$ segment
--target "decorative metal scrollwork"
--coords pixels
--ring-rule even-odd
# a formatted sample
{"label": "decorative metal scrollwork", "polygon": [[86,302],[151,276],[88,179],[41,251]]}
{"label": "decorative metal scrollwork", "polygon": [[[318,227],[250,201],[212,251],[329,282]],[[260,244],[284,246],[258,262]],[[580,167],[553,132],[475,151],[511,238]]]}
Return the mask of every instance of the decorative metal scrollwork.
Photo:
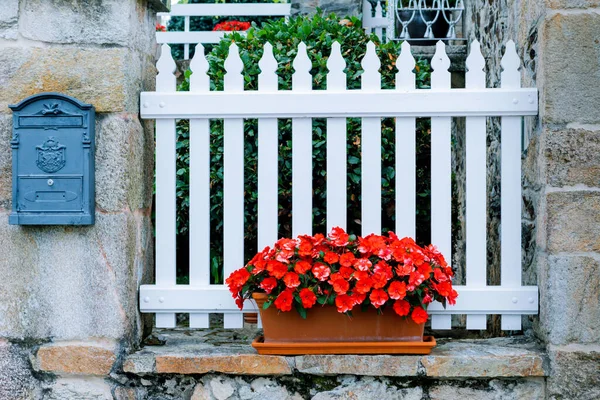
{"label": "decorative metal scrollwork", "polygon": [[[456,27],[462,18],[465,9],[463,0],[392,0],[388,12],[388,18],[396,18],[396,22],[401,28],[400,34],[395,38],[400,40],[417,39],[425,39],[429,40],[438,39],[457,39]],[[436,37],[433,27],[442,17],[446,22],[448,29],[444,37]],[[419,37],[413,35],[410,31],[411,24],[419,24],[422,23],[426,26],[424,34]]]}

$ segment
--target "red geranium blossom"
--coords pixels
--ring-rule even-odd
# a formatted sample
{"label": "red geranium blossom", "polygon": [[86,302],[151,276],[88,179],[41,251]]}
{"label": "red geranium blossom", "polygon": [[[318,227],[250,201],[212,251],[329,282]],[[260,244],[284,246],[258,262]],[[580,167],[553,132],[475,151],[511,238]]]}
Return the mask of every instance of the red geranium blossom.
{"label": "red geranium blossom", "polygon": [[406,289],[407,291],[406,283],[402,281],[403,282],[397,281],[393,281],[390,285],[388,289],[388,293],[390,297],[391,298],[397,300],[403,299],[406,295]]}
{"label": "red geranium blossom", "polygon": [[340,264],[341,265],[345,267],[350,267],[354,264],[355,260],[355,257],[353,253],[349,253],[349,252],[341,255],[339,262]]}
{"label": "red geranium blossom", "polygon": [[325,265],[321,263],[315,263],[312,269],[312,272],[315,277],[320,281],[326,281],[328,278],[330,274],[330,268]]}
{"label": "red geranium blossom", "polygon": [[286,289],[278,296],[274,303],[274,304],[278,310],[283,311],[290,311],[292,307],[293,296],[292,292],[293,293],[290,289]]}
{"label": "red geranium blossom", "polygon": [[409,314],[410,310],[410,305],[407,301],[403,300],[398,300],[394,303],[393,307],[394,311],[400,316],[405,316]]}
{"label": "red geranium blossom", "polygon": [[329,264],[333,264],[338,262],[339,258],[339,257],[336,253],[332,252],[327,252],[324,257],[324,261]]}
{"label": "red geranium blossom", "polygon": [[285,285],[289,288],[295,288],[299,286],[300,285],[300,281],[298,276],[299,275],[294,272],[288,272],[284,275],[283,280]]}
{"label": "red geranium blossom", "polygon": [[268,277],[263,280],[259,286],[262,289],[269,295],[272,291],[277,285],[277,281],[276,279],[272,277]]}
{"label": "red geranium blossom", "polygon": [[350,311],[354,306],[355,302],[353,298],[345,294],[341,294],[336,297],[335,302],[338,312],[343,313]]}
{"label": "red geranium blossom", "polygon": [[242,31],[247,30],[251,27],[251,23],[249,22],[231,21],[226,21],[224,22],[218,23],[218,24],[214,26],[213,31]]}
{"label": "red geranium blossom", "polygon": [[377,289],[372,291],[369,297],[369,298],[371,302],[375,308],[380,308],[388,299],[389,298],[386,292],[380,289]]}
{"label": "red geranium blossom", "polygon": [[155,30],[158,32],[166,32],[166,28],[165,26],[160,24],[161,23],[156,23]]}
{"label": "red geranium blossom", "polygon": [[302,303],[302,306],[307,309],[312,307],[316,302],[317,298],[313,291],[307,288],[303,288],[305,289],[300,290],[299,295],[301,299]]}
{"label": "red geranium blossom", "polygon": [[424,323],[428,320],[428,315],[426,311],[421,307],[417,306],[418,307],[415,307],[411,315],[412,320],[418,324]]}

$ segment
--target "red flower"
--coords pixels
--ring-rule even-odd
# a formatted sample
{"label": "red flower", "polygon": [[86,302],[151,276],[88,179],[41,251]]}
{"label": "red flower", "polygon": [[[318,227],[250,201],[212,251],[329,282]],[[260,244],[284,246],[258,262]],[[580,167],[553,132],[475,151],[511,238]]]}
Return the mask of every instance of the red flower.
{"label": "red flower", "polygon": [[355,261],[355,257],[353,253],[348,252],[341,255],[339,262],[341,266],[347,267],[351,267],[354,263]]}
{"label": "red flower", "polygon": [[226,283],[231,291],[237,293],[241,289],[251,276],[249,272],[245,268],[241,268],[234,272],[226,279]]}
{"label": "red flower", "polygon": [[403,264],[399,264],[396,268],[396,271],[397,275],[401,276],[405,276],[410,274],[414,269],[414,267],[411,260],[407,260],[410,261]]}
{"label": "red flower", "polygon": [[353,305],[358,305],[363,303],[364,302],[366,298],[366,294],[362,293],[356,293],[351,296],[351,298],[355,304]]}
{"label": "red flower", "polygon": [[286,286],[287,287],[292,289],[297,287],[300,285],[300,281],[298,276],[299,275],[294,272],[288,272],[283,276],[283,281]]}
{"label": "red flower", "polygon": [[[414,271],[410,273],[409,280],[409,288],[418,286],[424,281],[425,277],[417,271]],[[415,290],[413,289],[408,289],[411,290]]]}
{"label": "red flower", "polygon": [[290,311],[292,307],[293,297],[292,290],[288,289],[285,289],[277,298],[274,303],[277,309],[284,312],[289,311]]}
{"label": "red flower", "polygon": [[391,299],[398,300],[404,299],[406,295],[406,291],[407,287],[405,282],[393,281],[390,285],[388,289],[388,293]]}
{"label": "red flower", "polygon": [[300,290],[299,295],[301,299],[302,303],[302,306],[306,309],[311,308],[316,302],[317,298],[313,291],[307,288],[303,288],[305,289]]}
{"label": "red flower", "polygon": [[380,289],[376,289],[371,292],[369,298],[374,307],[377,308],[381,307],[389,298],[386,292]]}
{"label": "red flower", "polygon": [[418,307],[415,307],[411,315],[412,320],[418,324],[424,323],[427,321],[428,317],[428,313],[421,307],[417,306]]}
{"label": "red flower", "polygon": [[372,266],[372,262],[367,258],[361,258],[356,260],[354,266],[355,264],[356,269],[360,270],[361,271],[368,271]]}
{"label": "red flower", "polygon": [[161,23],[156,23],[155,30],[158,32],[166,32],[166,28],[165,26],[160,24]]}
{"label": "red flower", "polygon": [[433,272],[430,264],[428,263],[422,263],[417,269],[424,277],[428,279],[429,278],[431,273]]}
{"label": "red flower", "polygon": [[312,256],[312,249],[313,247],[310,236],[301,236],[299,237],[300,243],[298,246],[298,255],[302,257]]}
{"label": "red flower", "polygon": [[374,272],[383,274],[386,278],[388,280],[392,278],[393,278],[393,274],[392,267],[384,261],[379,261],[381,262],[378,262],[374,269]]}
{"label": "red flower", "polygon": [[356,282],[354,290],[358,293],[365,294],[369,292],[371,290],[373,282],[371,278],[367,277]]}
{"label": "red flower", "polygon": [[353,307],[354,307],[355,303],[353,298],[345,294],[341,294],[343,295],[338,295],[335,300],[335,303],[337,307],[338,312],[343,313],[350,311]]}
{"label": "red flower", "polygon": [[244,300],[243,298],[238,296],[238,297],[235,298],[235,302],[239,309],[242,310],[243,308]]}
{"label": "red flower", "polygon": [[335,253],[331,252],[327,252],[324,257],[324,261],[328,263],[329,264],[333,264],[338,262],[339,258],[339,256]]}
{"label": "red flower", "polygon": [[226,21],[224,22],[218,23],[213,29],[213,31],[241,31],[249,29],[251,25],[249,22],[231,21]]}
{"label": "red flower", "polygon": [[277,285],[277,281],[276,279],[272,277],[267,277],[269,278],[265,278],[260,284],[259,287],[264,290],[269,295],[272,291]]}
{"label": "red flower", "polygon": [[347,280],[351,278],[354,271],[355,270],[350,267],[342,266],[339,270],[340,275],[345,279],[347,279]]}
{"label": "red flower", "polygon": [[434,271],[434,278],[439,282],[445,282],[449,280],[448,276],[439,268],[436,268]]}
{"label": "red flower", "polygon": [[388,280],[388,278],[383,274],[379,272],[373,274],[371,278],[373,282],[373,287],[377,289],[381,289],[382,288],[387,284]]}
{"label": "red flower", "polygon": [[328,236],[332,244],[337,247],[342,247],[347,245],[349,240],[349,236],[342,228],[338,227],[334,227],[331,232]]}
{"label": "red flower", "polygon": [[394,303],[393,307],[394,311],[400,316],[405,316],[409,314],[410,309],[410,305],[407,301],[403,300],[398,300]]}
{"label": "red flower", "polygon": [[434,286],[435,290],[442,296],[446,297],[450,295],[452,290],[452,284],[448,281],[444,282],[442,282]]}
{"label": "red flower", "polygon": [[448,302],[448,304],[453,305],[457,304],[456,303],[456,299],[458,296],[458,295],[457,291],[453,289],[447,298]]}
{"label": "red flower", "polygon": [[267,270],[271,276],[274,276],[275,278],[280,279],[287,273],[288,269],[287,265],[284,264],[278,261],[273,260],[269,260],[267,264]]}
{"label": "red flower", "polygon": [[305,274],[312,267],[310,263],[304,260],[300,260],[295,264],[294,269],[295,272],[301,275]]}
{"label": "red flower", "polygon": [[319,280],[321,281],[325,281],[327,280],[329,276],[331,271],[330,268],[323,264],[316,262],[312,268],[312,272],[315,277]]}
{"label": "red flower", "polygon": [[329,282],[332,284],[334,290],[338,295],[342,294],[346,294],[346,293],[349,289],[350,285],[347,281],[340,277],[332,281]]}

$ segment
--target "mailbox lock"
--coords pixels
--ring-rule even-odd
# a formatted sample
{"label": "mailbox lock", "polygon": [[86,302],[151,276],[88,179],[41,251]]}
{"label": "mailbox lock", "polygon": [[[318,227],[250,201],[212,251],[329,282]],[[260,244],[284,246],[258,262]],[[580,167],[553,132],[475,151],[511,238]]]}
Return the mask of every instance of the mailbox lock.
{"label": "mailbox lock", "polygon": [[54,183],[53,179],[48,179],[47,184],[49,185],[47,186],[52,186]]}

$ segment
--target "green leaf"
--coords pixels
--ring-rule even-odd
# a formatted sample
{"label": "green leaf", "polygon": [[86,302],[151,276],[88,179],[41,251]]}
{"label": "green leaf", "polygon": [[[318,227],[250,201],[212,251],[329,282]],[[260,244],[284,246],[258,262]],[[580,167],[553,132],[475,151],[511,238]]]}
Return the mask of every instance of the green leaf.
{"label": "green leaf", "polygon": [[269,300],[264,303],[262,307],[264,311],[265,310],[268,309],[272,304],[273,302]]}

